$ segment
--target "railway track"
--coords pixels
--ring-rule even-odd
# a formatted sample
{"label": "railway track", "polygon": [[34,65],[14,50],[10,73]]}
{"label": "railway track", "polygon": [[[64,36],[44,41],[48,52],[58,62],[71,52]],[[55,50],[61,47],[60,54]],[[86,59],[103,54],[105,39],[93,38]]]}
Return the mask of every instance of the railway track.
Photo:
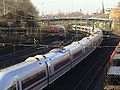
{"label": "railway track", "polygon": [[[23,51],[19,50],[16,52],[14,54],[13,50],[12,53],[8,53],[5,55],[6,54],[2,54],[0,57],[0,69],[3,69],[16,64],[22,62],[27,58],[31,56],[33,56],[37,54],[44,54],[48,52],[53,48],[56,48],[51,44],[49,45],[44,45],[46,46],[43,45],[39,47],[40,46],[28,48],[26,49],[21,50]],[[69,44],[75,40],[75,38],[73,38],[73,35],[69,35],[69,37],[68,37],[62,41],[64,46]],[[51,43],[51,39],[54,39],[52,38],[48,38],[47,43]],[[79,39],[83,38],[85,35],[85,34],[80,37],[79,35]],[[7,50],[5,52],[8,50],[4,49]]]}
{"label": "railway track", "polygon": [[[96,76],[96,72],[94,71],[96,71],[96,67],[99,67],[101,65],[98,63],[101,63],[99,60],[95,62],[95,63],[90,69],[87,73],[83,78],[84,79],[80,80],[80,82],[75,86],[74,90],[78,90],[80,88],[83,90],[88,90],[89,87],[92,81],[92,80],[93,79],[88,77],[93,77],[91,76],[95,74]],[[99,57],[98,55],[97,58],[102,59],[102,58],[104,56],[104,54],[106,54],[107,51],[105,49],[103,54],[103,55],[101,53],[100,55],[99,53]],[[87,79],[89,82],[86,82]],[[101,58],[101,55],[102,55],[102,56],[102,57]]]}
{"label": "railway track", "polygon": [[[96,81],[97,81],[96,79],[98,75],[104,67],[107,61],[115,47],[108,48],[102,47],[105,46],[113,46],[117,45],[117,44],[120,40],[120,39],[116,38],[118,39],[109,39],[109,42],[106,42],[106,40],[101,44],[102,48],[98,48],[90,55],[76,66],[64,75],[57,80],[52,84],[50,85],[46,88],[43,90],[93,90]],[[112,40],[112,44],[111,42]],[[104,43],[105,42],[107,43]]]}
{"label": "railway track", "polygon": [[109,51],[110,53],[113,49],[113,47],[111,48],[103,48],[102,54],[101,52],[98,56],[97,56],[95,60],[96,60],[96,61],[92,67],[91,69],[90,67],[90,69],[80,82],[81,83],[78,83],[74,89],[75,90],[80,90],[78,89],[87,90],[92,90],[91,86],[94,82],[98,74],[103,67],[104,69],[104,66],[111,54],[111,53],[108,54]]}
{"label": "railway track", "polygon": [[0,57],[1,58],[0,61],[0,69],[2,69],[13,65],[24,61],[25,59],[31,56],[33,56],[37,54],[43,54],[48,52],[51,48],[47,49],[49,48],[45,48],[41,47],[43,48],[39,47],[39,49],[35,48],[30,49],[30,50],[19,52],[15,54],[11,54],[7,56],[4,56]]}

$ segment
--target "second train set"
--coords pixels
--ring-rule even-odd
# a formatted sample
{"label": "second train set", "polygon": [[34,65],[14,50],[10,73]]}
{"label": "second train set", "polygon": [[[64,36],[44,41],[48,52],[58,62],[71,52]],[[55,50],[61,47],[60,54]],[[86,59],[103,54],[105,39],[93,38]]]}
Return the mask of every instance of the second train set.
{"label": "second train set", "polygon": [[49,52],[49,53],[42,55],[37,55],[33,57],[30,57],[23,62],[13,66],[7,68],[0,71],[0,90],[40,90],[50,84],[61,76],[72,68],[77,64],[80,62],[96,49],[96,47],[100,45],[103,39],[103,37],[102,30],[98,29],[95,29],[89,37],[86,37],[79,41],[74,42],[69,45],[64,47],[61,49],[54,49]]}

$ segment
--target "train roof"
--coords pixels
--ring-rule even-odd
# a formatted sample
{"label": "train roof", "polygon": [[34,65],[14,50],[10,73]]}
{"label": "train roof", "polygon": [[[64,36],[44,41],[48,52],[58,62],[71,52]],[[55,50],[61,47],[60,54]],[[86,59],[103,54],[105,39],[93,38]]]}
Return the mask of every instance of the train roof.
{"label": "train roof", "polygon": [[64,49],[56,48],[52,49],[51,51],[48,51],[50,52],[43,55],[44,58],[49,58],[47,57],[51,58],[49,57],[54,57],[58,54],[60,53],[64,53],[66,51]]}
{"label": "train roof", "polygon": [[34,62],[21,62],[23,63],[19,63],[17,64],[4,69],[0,70],[0,72],[10,72],[20,68],[33,63]]}
{"label": "train roof", "polygon": [[90,30],[88,29],[93,29],[93,27],[89,26],[80,26],[82,28],[87,29]]}
{"label": "train roof", "polygon": [[102,30],[98,28],[95,28],[94,31],[102,32]]}
{"label": "train roof", "polygon": [[120,61],[120,54],[115,54],[113,58],[114,59],[119,59]]}
{"label": "train roof", "polygon": [[29,61],[34,61],[32,62],[37,61],[39,61],[34,57],[30,57],[25,60],[26,62]]}
{"label": "train roof", "polygon": [[[36,62],[27,61],[25,62],[21,62],[23,63],[17,64],[15,65],[2,70],[1,71],[0,73],[2,73],[6,74],[10,72],[15,72],[13,73],[21,74],[21,71],[25,71],[25,69],[28,69],[28,71],[30,67],[34,69],[33,67],[35,66],[38,67],[35,65],[39,65],[38,64],[42,66],[43,64],[42,65],[43,62],[36,61]],[[26,70],[26,72],[27,72],[27,71]]]}
{"label": "train roof", "polygon": [[43,60],[45,59],[44,55],[38,55],[34,56],[36,59]]}
{"label": "train roof", "polygon": [[56,25],[53,26],[60,28],[64,28],[64,29],[66,28],[62,25],[58,25],[60,24]]}
{"label": "train roof", "polygon": [[94,35],[90,35],[89,39],[92,40],[90,39],[95,40],[99,38],[98,36],[100,35],[96,34],[92,34]]}
{"label": "train roof", "polygon": [[70,52],[65,52],[67,53],[57,53],[52,56],[49,57],[49,54],[43,56],[47,57],[43,60],[46,62],[50,64],[51,63],[56,62],[56,60],[58,60],[64,57],[64,56],[67,57],[68,57],[69,53]]}
{"label": "train roof", "polygon": [[110,75],[120,75],[120,66],[111,66],[107,74]]}
{"label": "train roof", "polygon": [[[30,57],[26,59],[27,61],[14,65],[4,69],[0,71],[0,73],[8,73],[14,71],[21,70],[23,68],[28,67],[32,65],[36,65],[37,64],[42,65],[43,62],[39,62],[35,59],[37,58],[31,57]],[[31,60],[30,61],[30,59],[31,59]],[[36,60],[33,60],[34,59]]]}
{"label": "train roof", "polygon": [[88,37],[86,37],[79,41],[79,43],[81,43],[83,45],[89,44],[90,42],[90,38]]}
{"label": "train roof", "polygon": [[86,26],[76,25],[72,25],[72,27],[77,27],[86,28],[89,29],[94,27],[91,26]]}
{"label": "train roof", "polygon": [[[13,84],[11,83],[15,83],[13,82],[17,79],[25,78],[23,77],[32,75],[40,70],[42,70],[46,67],[45,66],[45,64],[43,64],[44,62],[37,61],[35,62],[31,61],[33,62],[30,61],[26,61],[28,62],[23,62],[15,65],[2,70],[1,69],[0,76],[0,83],[2,83],[2,85],[0,85],[0,89],[5,90],[7,90],[2,88],[6,87],[5,88],[10,86]],[[32,68],[35,67],[37,68]],[[43,67],[44,67],[44,68],[40,68]]]}
{"label": "train roof", "polygon": [[72,41],[71,45],[78,45],[80,43],[77,41],[73,42]]}
{"label": "train roof", "polygon": [[48,53],[44,55],[42,55],[46,58],[44,60],[51,58],[53,58],[54,57],[55,59],[58,53],[56,53],[50,52],[52,53]]}
{"label": "train roof", "polygon": [[[79,45],[74,46],[70,45],[63,48],[70,51],[73,51],[79,48],[80,50],[80,45],[78,46]],[[82,49],[82,44],[81,47]]]}
{"label": "train roof", "polygon": [[67,51],[64,49],[59,48],[55,48],[50,51],[48,52],[51,53],[57,53],[61,52],[62,53]]}
{"label": "train roof", "polygon": [[45,57],[44,61],[45,60],[46,61],[50,61],[55,59],[59,57],[63,57],[61,56],[65,55],[66,52],[66,54],[69,53],[67,50],[63,49],[55,48],[57,49],[53,49],[48,53],[43,55],[43,57]]}
{"label": "train roof", "polygon": [[74,49],[80,48],[80,45],[82,49],[82,44],[77,41],[78,42],[74,42],[69,45],[64,47],[64,49],[71,51],[76,50]]}

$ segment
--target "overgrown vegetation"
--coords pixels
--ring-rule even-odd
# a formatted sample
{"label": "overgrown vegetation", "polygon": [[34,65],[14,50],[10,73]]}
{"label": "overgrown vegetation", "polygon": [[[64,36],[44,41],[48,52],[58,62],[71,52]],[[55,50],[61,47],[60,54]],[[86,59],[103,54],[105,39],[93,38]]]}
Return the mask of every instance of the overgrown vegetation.
{"label": "overgrown vegetation", "polygon": [[13,14],[17,14],[16,11],[19,11],[17,12],[21,11],[26,12],[24,13],[30,14],[34,16],[37,16],[38,14],[38,12],[34,6],[31,2],[30,0],[0,0],[0,11],[2,15],[4,13],[4,9],[5,9],[5,13],[9,12]]}
{"label": "overgrown vegetation", "polygon": [[27,27],[29,28],[34,27],[38,24],[34,21],[36,21],[37,18],[38,20],[38,12],[34,6],[31,2],[31,0],[0,0],[0,27],[20,27],[18,28],[23,27]]}
{"label": "overgrown vegetation", "polygon": [[[120,16],[115,20],[114,25],[114,32],[119,35],[120,35]],[[117,7],[118,6],[119,9],[120,7],[120,2],[119,0]],[[120,15],[120,12],[119,13]]]}

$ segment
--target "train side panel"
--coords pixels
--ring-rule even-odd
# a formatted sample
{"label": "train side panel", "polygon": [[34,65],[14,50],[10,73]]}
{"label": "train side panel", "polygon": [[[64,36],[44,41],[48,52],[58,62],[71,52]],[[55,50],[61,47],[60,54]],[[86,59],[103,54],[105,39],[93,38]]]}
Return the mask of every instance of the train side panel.
{"label": "train side panel", "polygon": [[[48,84],[48,73],[47,66],[44,61],[43,63],[42,61],[42,63],[40,61],[36,62],[37,64],[33,66],[32,64],[31,68],[36,67],[36,68],[32,70],[33,71],[28,73],[28,74],[21,78],[20,82],[21,84],[21,90],[38,90],[43,88],[47,86]],[[41,64],[43,65],[38,65]]]}
{"label": "train side panel", "polygon": [[69,52],[65,50],[62,50],[56,53],[55,54],[53,57],[49,57],[49,60],[45,60],[46,63],[47,61],[47,65],[48,64],[51,71],[50,73],[49,71],[49,85],[51,83],[57,79],[69,70],[71,69],[71,61]]}
{"label": "train side panel", "polygon": [[79,42],[76,42],[72,43],[72,44],[65,47],[63,48],[70,52],[71,57],[72,67],[73,67],[77,64],[82,60],[82,55],[84,52],[84,48]]}
{"label": "train side panel", "polygon": [[[13,67],[7,68],[6,68],[11,70],[13,68],[13,70],[9,72],[7,71],[6,74],[4,75],[4,77],[2,77],[2,80],[0,80],[0,83],[2,83],[3,82],[4,83],[4,87],[3,86],[0,86],[1,87],[0,90],[11,90],[12,89],[12,90],[38,90],[40,87],[41,89],[45,87],[48,85],[48,75],[47,74],[46,64],[44,62],[38,62],[38,61],[31,63],[25,66],[19,67],[19,66],[21,66],[20,64],[19,65],[15,65],[14,68]],[[22,64],[28,63],[33,61],[29,61],[29,62],[20,63]],[[5,80],[7,80],[7,83],[5,83]],[[14,68],[17,68],[17,69],[14,70]],[[17,68],[18,66],[19,68]],[[1,74],[2,72],[0,72]],[[8,79],[5,79],[8,78]],[[35,68],[34,67],[35,67]],[[3,88],[2,88],[3,87]]]}

